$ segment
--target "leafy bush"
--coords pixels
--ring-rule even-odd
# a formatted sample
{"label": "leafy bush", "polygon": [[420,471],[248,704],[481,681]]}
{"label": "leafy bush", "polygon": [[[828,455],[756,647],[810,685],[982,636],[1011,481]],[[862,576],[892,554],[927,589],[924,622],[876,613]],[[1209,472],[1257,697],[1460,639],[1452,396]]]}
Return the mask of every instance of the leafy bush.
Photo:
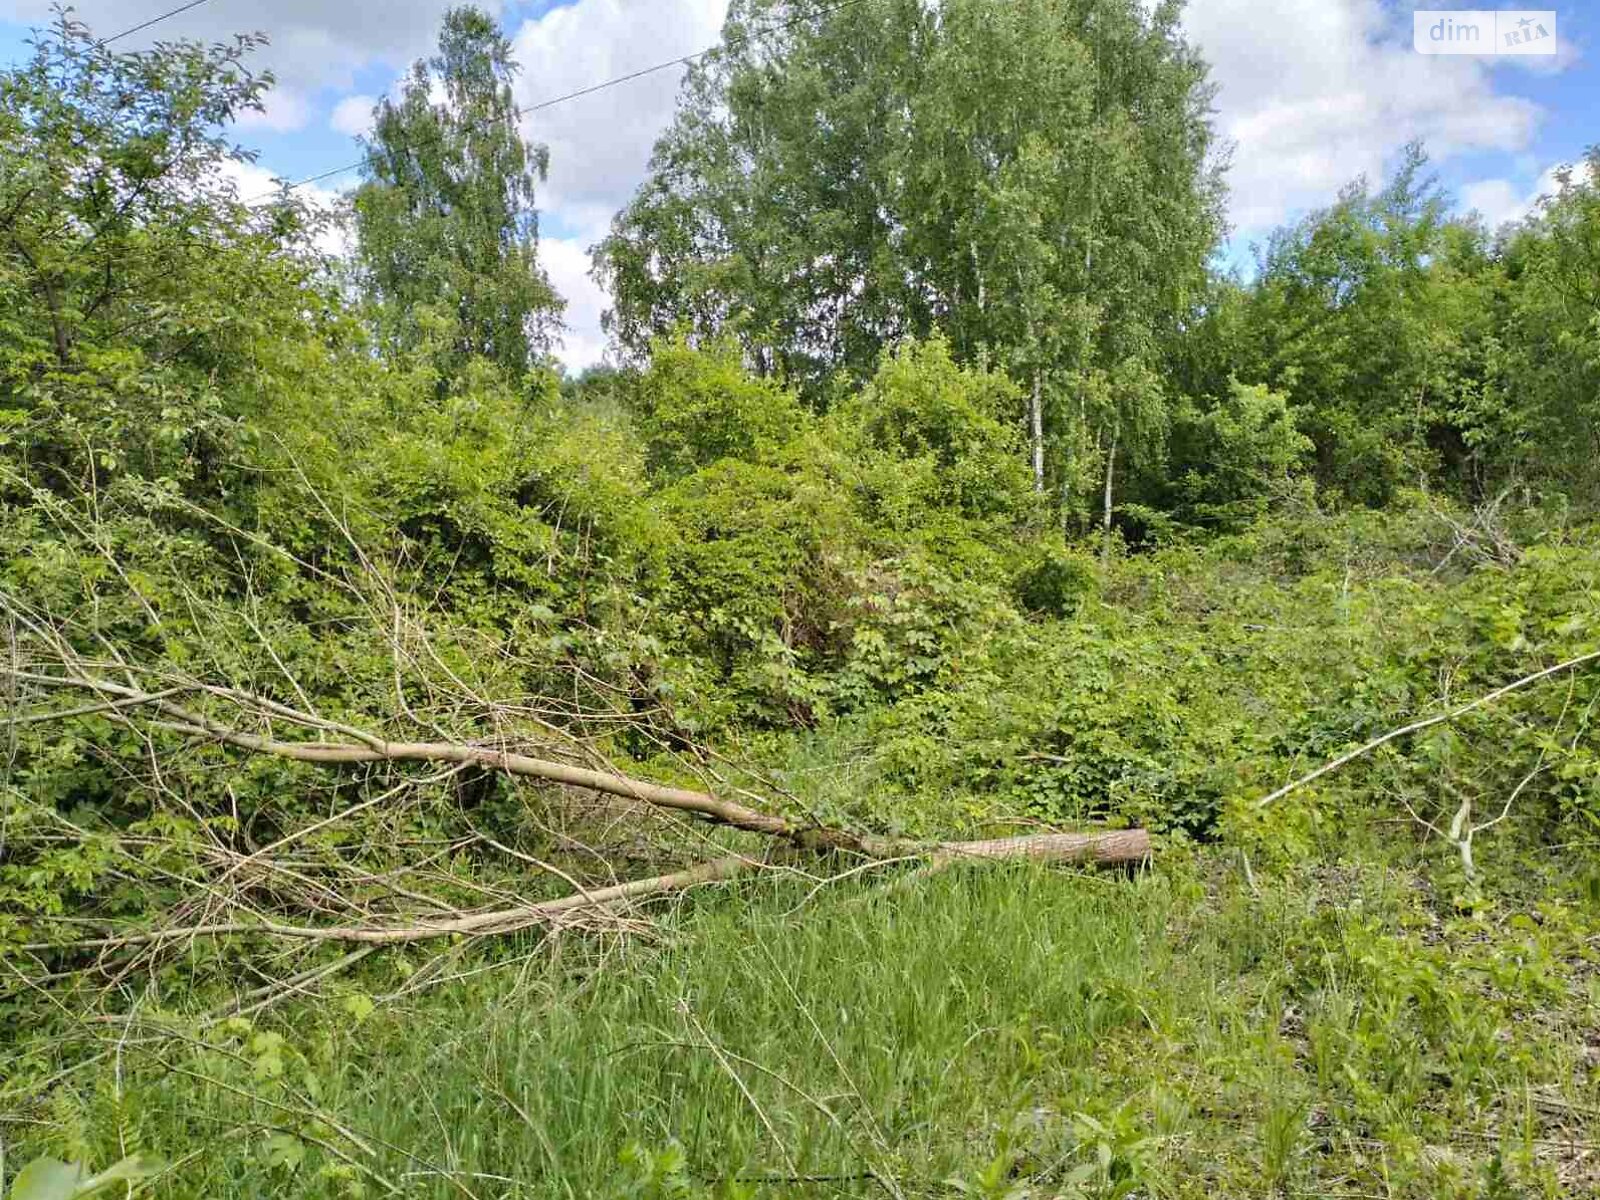
{"label": "leafy bush", "polygon": [[1099,576],[1094,559],[1085,551],[1045,542],[1017,575],[1014,588],[1018,603],[1029,612],[1059,618],[1070,618],[1098,588]]}
{"label": "leafy bush", "polygon": [[844,443],[858,442],[865,461],[862,483],[869,493],[870,515],[892,529],[906,531],[927,523],[940,511],[971,520],[1017,521],[1032,512],[1032,495],[1015,414],[1020,410],[1020,391],[1000,372],[957,366],[944,339],[936,337],[926,342],[908,342],[884,357],[874,377],[858,394],[841,405],[834,426]]}
{"label": "leafy bush", "polygon": [[801,432],[804,415],[795,399],[771,380],[753,378],[744,368],[738,348],[731,342],[717,342],[705,349],[692,348],[682,337],[655,342],[649,366],[634,388],[634,406],[638,412],[649,471],[671,481],[728,458],[757,462]]}
{"label": "leafy bush", "polygon": [[1204,413],[1191,404],[1182,407],[1175,418],[1172,439],[1173,497],[1177,513],[1192,523],[1223,529],[1239,529],[1264,515],[1271,497],[1293,486],[1293,475],[1313,450],[1312,441],[1298,430],[1285,395],[1263,386],[1243,384],[1231,379],[1227,397]]}
{"label": "leafy bush", "polygon": [[811,674],[838,655],[848,593],[847,574],[861,552],[861,529],[845,497],[821,474],[725,459],[676,483],[659,497],[659,511],[675,534],[669,553],[669,580],[657,603],[663,637],[680,652],[714,666],[716,676],[698,675],[700,686],[727,685],[739,714],[808,724],[822,695]]}

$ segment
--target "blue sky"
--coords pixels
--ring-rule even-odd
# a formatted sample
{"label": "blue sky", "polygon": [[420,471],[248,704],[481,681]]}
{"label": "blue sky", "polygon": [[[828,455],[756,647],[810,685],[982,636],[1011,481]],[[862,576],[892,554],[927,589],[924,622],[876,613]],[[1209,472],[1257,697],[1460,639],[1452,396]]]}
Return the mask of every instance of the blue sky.
{"label": "blue sky", "polygon": [[[1600,5],[1591,0],[1555,5],[1561,53],[1554,58],[1419,56],[1411,46],[1412,12],[1441,6],[1384,0],[1189,0],[1185,25],[1214,68],[1218,130],[1233,144],[1230,260],[1247,261],[1250,242],[1332,198],[1339,186],[1360,174],[1379,179],[1409,139],[1425,141],[1439,176],[1465,207],[1477,207],[1493,223],[1522,215],[1552,183],[1554,167],[1577,158],[1598,136],[1592,114],[1600,108]],[[267,112],[237,130],[240,142],[260,152],[259,169],[239,172],[242,195],[266,191],[274,174],[297,179],[350,163],[360,155],[355,140],[374,98],[391,88],[410,60],[427,52],[448,0],[209,0],[120,44],[132,49],[157,37],[215,39],[243,30],[261,30],[271,41],[258,57],[280,80]],[[679,72],[669,71],[549,110],[529,120],[525,133],[551,146],[552,172],[542,198],[543,256],[553,280],[569,301],[566,359],[574,367],[598,360],[606,348],[598,323],[606,299],[587,277],[587,249],[642,178],[651,143],[670,117]],[[714,41],[727,0],[479,0],[497,10],[522,66],[517,98],[528,104],[705,47]],[[78,13],[98,33],[113,33],[176,5],[177,0],[75,0]],[[49,0],[0,0],[0,61],[20,59],[30,24],[49,21]],[[334,178],[316,194],[327,200],[346,179]]]}

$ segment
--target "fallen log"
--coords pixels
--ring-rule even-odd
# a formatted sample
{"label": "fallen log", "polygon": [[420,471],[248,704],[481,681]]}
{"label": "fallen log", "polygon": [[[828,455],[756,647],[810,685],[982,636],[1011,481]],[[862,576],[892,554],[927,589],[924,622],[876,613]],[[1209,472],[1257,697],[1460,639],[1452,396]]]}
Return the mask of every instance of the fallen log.
{"label": "fallen log", "polygon": [[[732,828],[783,839],[809,850],[854,852],[873,859],[925,854],[936,858],[965,857],[983,859],[1023,857],[1043,861],[1123,865],[1142,862],[1152,853],[1148,832],[1138,829],[1083,833],[1061,832],[965,842],[928,842],[874,836],[797,821],[700,790],[670,786],[621,774],[472,743],[392,741],[348,724],[335,725],[316,716],[234,689],[201,684],[144,691],[93,675],[52,678],[27,673],[25,680],[86,691],[104,698],[103,704],[13,719],[20,723],[114,710],[122,718],[141,706],[153,709],[166,719],[152,723],[169,731],[210,739],[242,750],[310,764],[337,766],[393,762],[420,762],[469,766],[624,798]],[[348,741],[289,741],[235,729],[172,699],[186,690],[224,700],[246,711],[267,715],[311,729],[338,730]]]}
{"label": "fallen log", "polygon": [[[143,725],[251,753],[333,768],[378,763],[431,763],[451,768],[467,766],[625,799],[701,821],[767,837],[783,847],[774,854],[734,854],[652,877],[587,888],[558,868],[540,863],[574,890],[559,897],[472,911],[421,912],[378,921],[357,905],[346,905],[346,921],[312,925],[257,911],[242,919],[173,921],[167,926],[23,945],[24,951],[160,951],[197,937],[264,936],[303,942],[340,942],[375,947],[454,937],[500,935],[532,927],[614,917],[633,902],[728,880],[753,870],[793,864],[797,856],[844,857],[860,860],[832,878],[915,859],[939,868],[965,861],[1021,860],[1127,866],[1145,862],[1152,852],[1149,834],[1143,829],[1047,833],[967,841],[925,841],[860,833],[762,810],[706,791],[663,784],[612,771],[534,756],[512,748],[466,742],[394,740],[233,688],[167,677],[149,689],[115,681],[70,662],[62,675],[0,667],[0,674],[48,691],[87,693],[94,702],[10,716],[9,725],[71,720],[98,713],[131,727],[146,713]],[[240,865],[264,859],[308,832],[322,829],[371,805],[369,801],[292,833],[242,859]],[[270,731],[287,723],[318,740],[289,740]],[[236,724],[217,719],[219,704],[241,720]],[[236,898],[223,898],[228,907],[243,908]]]}
{"label": "fallen log", "polygon": [[1126,866],[1139,864],[1151,858],[1152,848],[1149,832],[1143,828],[1085,833],[1058,832],[988,840],[942,843],[932,852],[931,858],[938,863],[959,861],[965,859],[1025,859],[1041,862],[1068,863],[1089,863]]}
{"label": "fallen log", "polygon": [[[237,747],[309,763],[336,764],[415,761],[472,765],[518,777],[533,778],[633,800],[736,829],[786,839],[810,850],[854,852],[874,859],[926,854],[934,858],[1023,858],[1064,863],[1092,862],[1105,865],[1129,865],[1147,860],[1152,852],[1148,831],[1137,829],[1083,833],[1061,832],[965,842],[921,842],[864,835],[813,824],[803,824],[701,791],[664,785],[624,775],[483,747],[441,742],[374,742],[362,745],[284,742],[233,731],[186,713],[184,725],[167,727],[212,736]],[[163,708],[176,708],[163,700]]]}

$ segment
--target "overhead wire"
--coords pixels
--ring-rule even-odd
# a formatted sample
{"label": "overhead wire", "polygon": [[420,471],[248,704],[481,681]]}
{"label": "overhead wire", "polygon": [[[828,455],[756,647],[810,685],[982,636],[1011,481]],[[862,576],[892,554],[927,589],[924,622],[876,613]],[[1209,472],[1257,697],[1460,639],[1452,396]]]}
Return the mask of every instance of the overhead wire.
{"label": "overhead wire", "polygon": [[[690,54],[667,60],[559,95],[512,109],[508,115],[515,119],[535,113],[679,66],[686,66],[719,50],[735,48],[769,34],[780,32],[811,20],[822,18],[864,3],[869,0],[840,0],[836,4],[822,6],[766,27],[750,31],[739,38],[717,43]],[[244,201],[248,205],[280,196],[283,192],[297,190],[358,168],[367,160],[363,158],[284,184],[279,188]],[[490,121],[502,119],[506,114],[496,114],[467,128],[468,133]]]}
{"label": "overhead wire", "polygon": [[100,40],[96,43],[103,46],[142,31],[175,16],[189,11],[209,2],[209,0],[190,0],[188,2]]}

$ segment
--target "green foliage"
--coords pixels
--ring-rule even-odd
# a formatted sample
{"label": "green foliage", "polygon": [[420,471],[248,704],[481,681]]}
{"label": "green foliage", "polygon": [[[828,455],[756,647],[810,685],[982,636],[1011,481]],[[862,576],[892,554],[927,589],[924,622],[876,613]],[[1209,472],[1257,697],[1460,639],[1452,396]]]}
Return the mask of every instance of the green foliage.
{"label": "green foliage", "polygon": [[1226,530],[1240,530],[1265,515],[1270,499],[1293,490],[1295,472],[1313,449],[1312,442],[1297,429],[1285,395],[1259,385],[1247,385],[1231,379],[1228,396],[1204,413],[1192,405],[1183,406],[1175,417],[1171,460],[1172,488],[1176,515],[1193,523]]}
{"label": "green foliage", "polygon": [[885,700],[906,700],[926,694],[929,705],[942,702],[939,690],[952,684],[966,664],[983,664],[983,653],[970,650],[973,642],[1009,628],[1018,618],[996,581],[983,579],[981,567],[966,572],[918,552],[880,565],[862,578],[862,592],[855,606],[849,651],[834,680],[835,691],[848,709],[865,709]]}
{"label": "green foliage", "polygon": [[400,351],[429,347],[447,377],[478,356],[495,363],[516,381],[548,348],[563,305],[538,264],[535,191],[548,166],[547,150],[524,143],[518,128],[511,83],[516,67],[509,44],[492,16],[474,7],[457,7],[445,13],[436,55],[413,66],[398,100],[382,99],[376,108],[363,169],[366,179],[353,196],[357,255],[362,283],[378,306],[378,326],[385,344]]}
{"label": "green foliage", "polygon": [[1316,477],[1326,491],[1368,505],[1385,505],[1421,477],[1472,500],[1522,486],[1591,498],[1592,458],[1600,422],[1592,404],[1599,339],[1591,296],[1600,213],[1592,162],[1564,174],[1565,184],[1534,216],[1494,240],[1474,218],[1451,218],[1446,197],[1425,173],[1426,156],[1414,146],[1391,180],[1374,192],[1362,180],[1345,191],[1336,204],[1273,236],[1253,285],[1220,288],[1172,361],[1191,396],[1213,397],[1200,407],[1223,406],[1235,379],[1284,393],[1301,429],[1314,440]]}
{"label": "green foliage", "polygon": [[729,10],[724,47],[692,65],[674,125],[656,145],[651,174],[597,249],[597,272],[614,298],[607,325],[627,349],[641,355],[654,338],[686,325],[698,340],[733,335],[761,373],[781,375],[819,406],[838,376],[859,383],[880,367],[882,353],[904,339],[943,334],[957,363],[993,363],[1027,385],[1038,419],[1037,449],[1075,512],[1088,498],[1073,482],[1120,433],[1125,451],[1161,422],[1150,419],[1151,388],[1116,387],[1108,405],[1088,406],[1083,395],[1093,372],[1126,381],[1151,364],[1204,285],[1204,263],[1220,228],[1220,194],[1205,106],[1205,68],[1181,36],[1175,4],[1101,3],[890,0],[821,10],[789,0],[742,0]]}
{"label": "green foliage", "polygon": [[1014,585],[1017,602],[1028,612],[1060,618],[1070,618],[1098,588],[1099,574],[1093,559],[1084,553],[1067,546],[1045,543],[1019,574]]}
{"label": "green foliage", "polygon": [[317,340],[330,316],[303,245],[309,226],[304,211],[288,197],[264,209],[245,209],[223,167],[250,158],[225,140],[228,123],[260,103],[271,76],[253,76],[244,62],[256,38],[210,47],[180,41],[140,53],[114,53],[66,13],[37,38],[32,59],[0,73],[0,137],[7,149],[0,185],[0,452],[28,462],[46,486],[67,493],[92,491],[125,473],[170,480],[193,496],[217,497],[239,485],[234,454],[241,442],[258,439],[275,395],[298,371],[299,342]]}
{"label": "green foliage", "polygon": [[874,488],[874,518],[893,529],[908,530],[928,523],[943,511],[976,521],[991,519],[1014,523],[1030,514],[1032,505],[1016,417],[1019,406],[1019,392],[1002,374],[984,369],[961,368],[953,361],[947,341],[937,338],[925,343],[910,343],[886,353],[870,383],[842,406],[835,420],[846,438],[855,432],[864,446],[868,486]]}
{"label": "green foliage", "polygon": [[705,349],[695,349],[682,337],[660,340],[653,348],[648,367],[636,384],[647,466],[653,474],[675,480],[728,458],[754,462],[770,461],[776,451],[800,434],[804,415],[792,396],[772,381],[754,378],[744,368],[739,350],[732,341],[723,341]]}
{"label": "green foliage", "polygon": [[968,577],[958,587],[972,617],[931,627],[949,633],[893,708],[852,716],[839,733],[872,748],[866,781],[853,790],[876,797],[867,819],[915,825],[1028,816],[1063,826],[1110,818],[1195,833],[1294,843],[1309,812],[1324,831],[1404,796],[1412,809],[1446,825],[1466,792],[1486,820],[1542,757],[1546,765],[1517,797],[1526,819],[1585,830],[1596,802],[1584,706],[1599,685],[1591,675],[1505,701],[1437,748],[1429,739],[1351,766],[1308,796],[1246,819],[1252,800],[1323,760],[1447,704],[1439,680],[1450,679],[1449,697],[1466,698],[1588,649],[1596,637],[1585,599],[1598,565],[1582,538],[1532,549],[1517,568],[1491,566],[1440,576],[1455,534],[1424,512],[1356,522],[1287,518],[1205,546],[1179,545],[1102,565],[1080,550],[1058,548],[1023,562],[1011,587],[1039,614],[1053,583],[1068,619],[1022,620],[1005,596]]}
{"label": "green foliage", "polygon": [[1443,254],[1447,226],[1444,197],[1424,173],[1426,158],[1419,147],[1413,147],[1405,163],[1381,191],[1371,194],[1362,180],[1344,191],[1336,205],[1277,235],[1267,252],[1255,300],[1254,335],[1260,341],[1264,381],[1290,393],[1316,443],[1320,478],[1365,503],[1382,504],[1426,463],[1430,431],[1456,382],[1439,376],[1438,366],[1455,358],[1455,345],[1469,332],[1453,319],[1454,291],[1441,271],[1429,270],[1429,260]]}
{"label": "green foliage", "polygon": [[102,1172],[91,1174],[82,1162],[71,1164],[48,1158],[38,1158],[26,1165],[12,1183],[9,1200],[79,1200],[105,1192],[121,1184],[127,1186],[159,1174],[163,1168],[161,1161],[149,1155],[128,1155]]}
{"label": "green foliage", "polygon": [[[676,533],[663,616],[672,624],[672,645],[714,666],[735,702],[751,714],[808,724],[822,696],[811,671],[837,647],[841,606],[848,595],[840,581],[853,553],[854,516],[829,480],[814,472],[786,472],[777,468],[726,459],[675,484],[661,499],[662,515]],[[701,706],[711,704],[715,678],[700,676],[685,702]]]}
{"label": "green foliage", "polygon": [[[679,719],[699,730],[735,714],[806,726],[826,716],[910,694],[935,683],[965,636],[1010,616],[1003,599],[983,577],[1000,557],[984,539],[1011,537],[1035,511],[1018,439],[1006,416],[1017,391],[998,373],[956,366],[942,340],[887,352],[874,380],[820,421],[808,420],[786,392],[744,373],[727,345],[713,353],[664,342],[632,391],[653,475],[668,484],[651,502],[675,535],[668,551],[670,583],[656,608],[661,639],[688,672],[675,685]],[[728,684],[731,709],[711,692],[717,682]]]}
{"label": "green foliage", "polygon": [[1501,256],[1505,278],[1501,303],[1506,314],[1490,384],[1462,419],[1469,445],[1495,467],[1496,480],[1512,473],[1556,484],[1587,505],[1594,501],[1594,457],[1600,446],[1600,316],[1600,299],[1595,282],[1600,276],[1600,149],[1594,149],[1576,166],[1558,174],[1559,192],[1543,200],[1538,214],[1508,236]]}

